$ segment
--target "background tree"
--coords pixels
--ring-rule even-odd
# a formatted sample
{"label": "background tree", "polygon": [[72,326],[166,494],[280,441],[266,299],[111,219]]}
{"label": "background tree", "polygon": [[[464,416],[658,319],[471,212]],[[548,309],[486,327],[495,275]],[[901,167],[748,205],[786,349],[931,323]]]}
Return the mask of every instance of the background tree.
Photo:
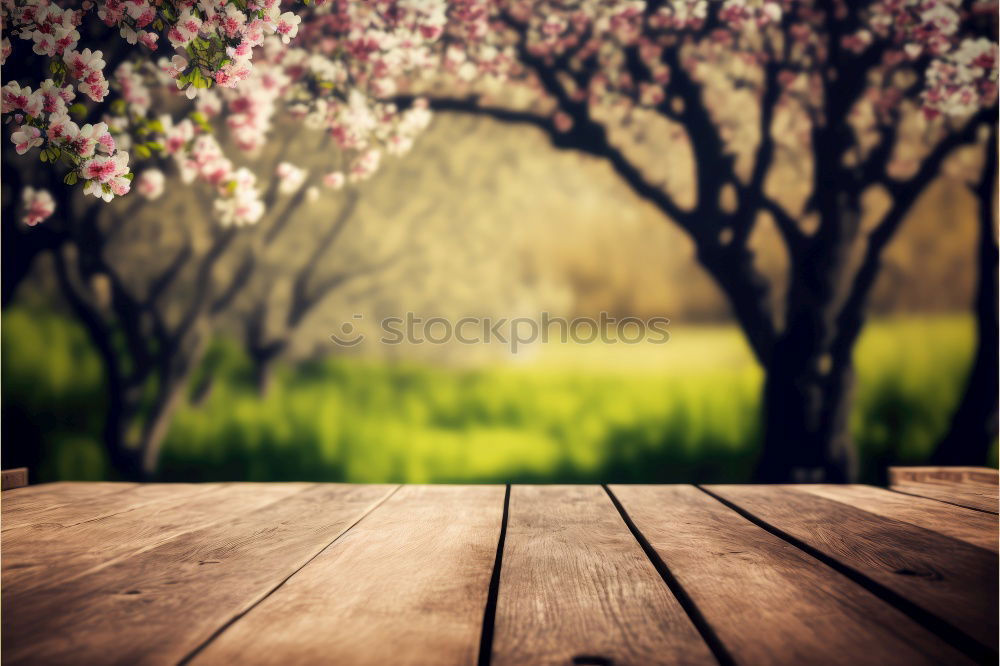
{"label": "background tree", "polygon": [[[452,32],[444,63],[456,76],[435,88],[434,109],[485,114],[546,129],[557,147],[579,150],[606,159],[635,192],[649,200],[693,238],[699,260],[723,290],[765,374],[760,480],[850,480],[857,467],[847,427],[853,376],[851,358],[884,250],[917,200],[955,147],[974,142],[980,125],[996,122],[996,3],[919,0],[867,3],[679,0],[671,2],[562,2],[456,3],[479,20],[480,29]],[[772,307],[771,287],[757,266],[748,238],[765,215],[779,228],[789,259],[787,291],[780,309]],[[690,152],[690,193],[676,186],[636,147],[635,135],[669,129],[683,134],[674,151],[663,152],[675,170]],[[770,187],[770,176],[806,145],[807,195],[799,202]],[[888,192],[892,203],[870,227],[862,226],[862,199],[874,187]],[[483,85],[475,73],[499,72],[498,82],[519,83],[528,105],[511,104],[517,97]]]}
{"label": "background tree", "polygon": [[974,304],[976,315],[976,351],[963,394],[953,416],[948,430],[937,445],[931,462],[944,465],[983,465],[987,459],[990,449],[997,441],[998,421],[1000,350],[1000,326],[998,322],[998,256],[996,211],[997,207],[997,138],[995,127],[986,141],[981,174],[978,180],[970,185],[976,196],[978,205],[978,220],[977,282]]}
{"label": "background tree", "polygon": [[[298,10],[336,35],[336,45],[309,51],[288,47],[303,17],[279,9],[277,0],[237,4],[205,0],[196,3],[90,2],[81,8],[31,0],[4,0],[2,56],[9,78],[2,91],[3,111],[17,155],[39,156],[50,184],[57,178],[96,198],[82,203],[64,186],[53,193],[26,184],[22,192],[23,224],[32,228],[49,220],[37,235],[5,230],[23,252],[4,302],[39,252],[53,250],[58,284],[96,348],[104,366],[108,394],[104,436],[112,464],[125,477],[149,476],[155,469],[161,442],[193,369],[199,364],[219,314],[227,310],[246,283],[253,263],[221,275],[220,264],[234,247],[273,242],[300,203],[314,195],[315,187],[303,187],[304,171],[285,161],[260,175],[271,182],[262,198],[255,171],[234,165],[222,146],[252,155],[263,150],[275,122],[292,113],[306,129],[323,130],[349,162],[347,172],[328,172],[323,181],[332,188],[369,177],[378,167],[383,148],[395,154],[406,152],[429,118],[420,107],[403,112],[374,98],[387,82],[413,68],[440,33],[444,4],[373,6],[345,2]],[[172,257],[143,283],[121,273],[108,256],[109,246],[119,238],[127,215],[104,223],[96,200],[110,201],[132,190],[129,148],[141,159],[171,159],[182,183],[206,182],[204,203],[216,222],[200,232],[177,220],[183,230]],[[136,185],[150,197],[158,196],[165,184],[162,171],[147,168]],[[179,54],[154,64],[147,56],[163,37]],[[271,210],[279,194],[295,192],[284,209]],[[266,215],[265,232],[241,233],[241,228],[256,225]],[[112,81],[103,73],[110,63]]]}

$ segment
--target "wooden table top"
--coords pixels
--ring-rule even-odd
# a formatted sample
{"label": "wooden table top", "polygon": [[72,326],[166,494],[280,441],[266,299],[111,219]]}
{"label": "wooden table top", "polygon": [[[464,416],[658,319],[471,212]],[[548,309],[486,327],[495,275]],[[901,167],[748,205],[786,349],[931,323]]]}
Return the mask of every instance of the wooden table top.
{"label": "wooden table top", "polygon": [[284,483],[176,484],[58,483],[16,489],[2,493],[2,656],[4,664],[596,664],[925,664],[996,663],[998,643],[998,519],[995,505],[984,510],[869,486],[489,486],[417,486]]}

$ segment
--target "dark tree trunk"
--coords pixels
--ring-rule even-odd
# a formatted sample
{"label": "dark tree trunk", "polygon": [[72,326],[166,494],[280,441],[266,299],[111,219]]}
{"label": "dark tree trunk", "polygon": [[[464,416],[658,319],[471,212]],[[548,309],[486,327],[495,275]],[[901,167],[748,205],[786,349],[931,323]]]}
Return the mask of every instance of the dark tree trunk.
{"label": "dark tree trunk", "polygon": [[108,402],[105,410],[103,436],[105,448],[108,454],[108,460],[119,480],[138,481],[148,480],[143,469],[141,448],[130,446],[128,433],[134,412],[122,390],[110,386],[107,392]]}
{"label": "dark tree trunk", "polygon": [[763,442],[755,479],[762,482],[850,482],[857,473],[857,461],[849,429],[849,419],[854,373],[850,363],[833,364],[814,333],[802,328],[787,331],[780,337],[770,364],[765,369],[766,374],[763,395]]}
{"label": "dark tree trunk", "polygon": [[266,397],[269,393],[273,382],[273,374],[271,361],[263,359],[255,359],[254,364],[254,377],[255,385],[258,395],[262,398]]}
{"label": "dark tree trunk", "polygon": [[998,370],[1000,363],[1000,326],[998,322],[998,246],[995,228],[994,210],[995,206],[994,191],[997,174],[997,136],[992,134],[981,181],[976,189],[979,200],[979,231],[977,261],[978,281],[975,299],[977,348],[965,389],[951,421],[949,429],[937,445],[931,460],[936,465],[983,465],[987,463],[990,448],[996,442],[998,431],[998,402],[1000,398]]}
{"label": "dark tree trunk", "polygon": [[[831,187],[829,195],[820,197],[822,219],[820,229],[798,252],[792,253],[784,326],[764,364],[765,373],[761,453],[755,479],[762,482],[851,482],[857,476],[857,459],[849,428],[854,378],[852,352],[857,335],[842,330],[844,299],[853,279],[850,253],[860,235],[860,203],[857,197]],[[863,313],[860,309],[855,315],[860,319]],[[863,302],[854,306],[863,309]]]}
{"label": "dark tree trunk", "polygon": [[263,398],[268,395],[273,384],[273,369],[274,363],[287,346],[287,340],[281,339],[262,346],[252,345],[249,351],[253,368],[255,386],[259,396]]}
{"label": "dark tree trunk", "polygon": [[0,304],[4,309],[11,303],[19,285],[23,283],[34,264],[36,258],[43,253],[55,249],[63,239],[50,228],[41,226],[27,227],[12,215],[10,219],[4,220],[2,227],[2,264],[3,268],[2,287],[0,291]]}

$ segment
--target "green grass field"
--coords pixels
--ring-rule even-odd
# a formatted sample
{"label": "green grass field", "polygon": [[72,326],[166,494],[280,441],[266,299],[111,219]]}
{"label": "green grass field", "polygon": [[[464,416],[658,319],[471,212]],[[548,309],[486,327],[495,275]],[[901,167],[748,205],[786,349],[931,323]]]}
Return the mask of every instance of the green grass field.
{"label": "green grass field", "polygon": [[[647,481],[735,481],[748,479],[758,440],[757,405],[761,374],[734,328],[673,325],[670,343],[661,346],[549,345],[529,361],[473,369],[343,358],[280,367],[271,394],[262,401],[251,387],[249,369],[235,348],[221,343],[212,353],[219,370],[210,397],[198,407],[187,405],[176,418],[163,452],[161,475],[163,479],[330,480],[373,482],[535,481],[548,482]],[[105,478],[109,475],[98,439],[101,413],[101,370],[81,331],[61,317],[21,309],[4,314],[2,343],[5,446],[33,446],[40,480]],[[944,428],[963,382],[972,347],[972,321],[958,316],[888,320],[869,324],[857,352],[858,382],[852,427],[864,460],[864,479],[873,481],[889,462],[920,463]]]}

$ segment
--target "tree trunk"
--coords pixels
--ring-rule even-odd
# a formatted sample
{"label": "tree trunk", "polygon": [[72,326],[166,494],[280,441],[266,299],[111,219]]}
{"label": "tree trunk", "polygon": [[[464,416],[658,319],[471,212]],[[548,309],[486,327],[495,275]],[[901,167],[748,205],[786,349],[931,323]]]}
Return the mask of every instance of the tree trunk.
{"label": "tree trunk", "polygon": [[806,330],[800,328],[786,331],[781,337],[767,367],[763,395],[763,432],[762,451],[756,471],[756,480],[762,482],[831,482],[840,483],[852,481],[857,474],[857,461],[849,429],[849,417],[852,399],[854,373],[850,362],[834,364],[831,355],[824,350],[817,337]]}
{"label": "tree trunk", "polygon": [[107,390],[108,402],[105,413],[103,436],[109,462],[116,474],[121,480],[132,481],[146,480],[143,470],[141,451],[138,447],[131,445],[128,434],[135,410],[131,408],[123,390],[112,386]]}
{"label": "tree trunk", "polygon": [[[792,254],[784,327],[764,365],[765,377],[763,396],[762,447],[755,478],[762,482],[824,482],[843,483],[855,480],[858,465],[849,427],[854,378],[851,354],[857,334],[840,330],[845,298],[855,274],[850,255],[860,235],[860,202],[856,196],[831,186],[829,194],[821,197],[821,227],[801,250]],[[857,318],[863,316],[863,303],[858,306]]]}
{"label": "tree trunk", "polygon": [[147,416],[144,425],[142,440],[138,448],[142,453],[142,472],[144,477],[149,478],[154,477],[157,470],[162,443],[167,435],[175,413],[181,402],[187,383],[184,378],[170,382],[158,397],[151,412]]}
{"label": "tree trunk", "polygon": [[998,370],[1000,363],[1000,325],[998,321],[998,246],[995,229],[994,210],[994,189],[997,171],[997,156],[996,135],[990,137],[991,147],[986,154],[982,180],[977,188],[980,206],[977,263],[978,281],[975,299],[977,347],[973,363],[964,391],[946,434],[939,442],[930,461],[938,465],[983,465],[988,462],[989,450],[996,441],[998,432],[998,402],[1000,398]]}
{"label": "tree trunk", "polygon": [[269,393],[273,383],[273,373],[271,360],[260,359],[256,359],[254,363],[254,371],[255,387],[260,398],[266,398]]}
{"label": "tree trunk", "polygon": [[274,363],[286,348],[288,341],[285,337],[273,341],[266,345],[250,344],[248,351],[253,367],[255,387],[260,398],[266,398],[273,384],[273,369]]}

